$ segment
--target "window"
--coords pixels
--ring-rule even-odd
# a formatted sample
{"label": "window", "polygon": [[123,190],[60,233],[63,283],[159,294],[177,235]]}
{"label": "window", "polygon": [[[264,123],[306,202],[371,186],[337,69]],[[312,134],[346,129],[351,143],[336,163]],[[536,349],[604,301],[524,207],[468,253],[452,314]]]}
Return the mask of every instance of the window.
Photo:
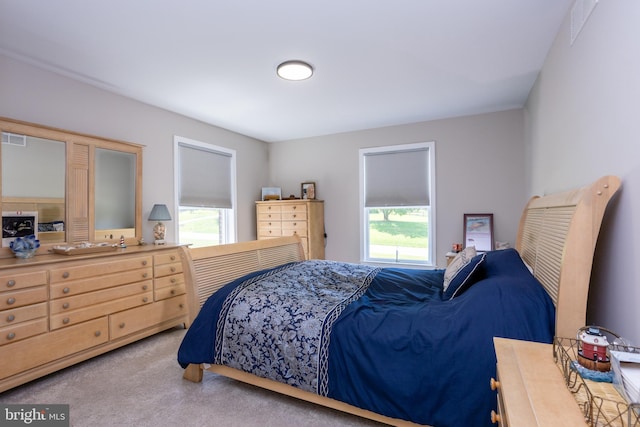
{"label": "window", "polygon": [[233,150],[175,136],[174,144],[177,198],[176,203],[178,207],[177,232],[179,244],[190,244],[194,247],[236,242],[235,222],[236,190],[235,168],[236,154]]}
{"label": "window", "polygon": [[420,143],[361,149],[360,154],[361,249],[362,262],[435,265],[434,255],[435,237],[435,181],[435,142]]}

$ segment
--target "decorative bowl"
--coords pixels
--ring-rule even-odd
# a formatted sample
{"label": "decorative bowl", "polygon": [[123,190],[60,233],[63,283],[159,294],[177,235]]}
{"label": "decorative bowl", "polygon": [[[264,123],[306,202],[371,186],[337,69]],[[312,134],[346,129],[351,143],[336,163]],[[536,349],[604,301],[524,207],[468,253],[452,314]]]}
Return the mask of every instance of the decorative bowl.
{"label": "decorative bowl", "polygon": [[34,256],[37,250],[38,249],[30,249],[32,250],[13,251],[15,257],[25,259],[30,258]]}
{"label": "decorative bowl", "polygon": [[10,242],[10,248],[16,257],[25,259],[33,257],[35,253],[40,246],[40,243],[38,239],[36,239],[35,235],[31,235],[23,237],[18,237],[14,240]]}

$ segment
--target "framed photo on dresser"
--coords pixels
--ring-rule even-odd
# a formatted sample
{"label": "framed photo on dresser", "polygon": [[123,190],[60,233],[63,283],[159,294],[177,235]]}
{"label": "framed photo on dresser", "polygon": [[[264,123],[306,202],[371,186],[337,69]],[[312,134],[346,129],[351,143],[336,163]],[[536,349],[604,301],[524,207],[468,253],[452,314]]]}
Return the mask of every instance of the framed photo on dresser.
{"label": "framed photo on dresser", "polygon": [[301,184],[301,199],[305,199],[312,200],[316,199],[316,186],[315,182],[305,182]]}
{"label": "framed photo on dresser", "polygon": [[464,214],[464,226],[463,231],[464,247],[475,246],[477,252],[486,252],[494,249],[494,237],[493,214]]}

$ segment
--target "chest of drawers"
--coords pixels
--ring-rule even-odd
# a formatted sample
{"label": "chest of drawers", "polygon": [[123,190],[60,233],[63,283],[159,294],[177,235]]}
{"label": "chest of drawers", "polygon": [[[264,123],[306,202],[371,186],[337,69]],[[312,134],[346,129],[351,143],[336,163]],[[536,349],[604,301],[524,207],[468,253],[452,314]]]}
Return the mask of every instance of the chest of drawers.
{"label": "chest of drawers", "polygon": [[185,263],[184,247],[169,245],[157,246],[134,246],[103,254],[67,256],[63,255],[40,255],[28,260],[0,259],[0,392],[81,361],[169,328],[188,323],[188,308],[186,294]]}
{"label": "chest of drawers", "polygon": [[282,200],[278,201],[270,201],[256,202],[257,240],[278,237],[295,235],[299,236],[307,259],[324,259],[324,202],[319,200]]}

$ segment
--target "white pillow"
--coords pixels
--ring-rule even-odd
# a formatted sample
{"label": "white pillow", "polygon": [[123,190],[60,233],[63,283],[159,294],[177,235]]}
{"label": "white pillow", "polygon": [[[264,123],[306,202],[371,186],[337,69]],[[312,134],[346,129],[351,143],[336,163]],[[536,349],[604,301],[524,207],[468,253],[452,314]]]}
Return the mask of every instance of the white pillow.
{"label": "white pillow", "polygon": [[445,270],[443,288],[443,292],[447,292],[446,291],[448,287],[451,282],[460,271],[471,262],[471,261],[477,254],[475,246],[469,246],[457,254]]}

